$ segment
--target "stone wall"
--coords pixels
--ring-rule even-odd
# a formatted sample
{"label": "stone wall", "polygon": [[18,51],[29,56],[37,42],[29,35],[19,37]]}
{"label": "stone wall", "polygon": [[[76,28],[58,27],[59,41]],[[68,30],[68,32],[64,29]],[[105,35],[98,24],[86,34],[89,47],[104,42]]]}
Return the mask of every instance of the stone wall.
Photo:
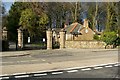
{"label": "stone wall", "polygon": [[96,49],[94,48],[98,49],[101,48],[105,48],[105,43],[101,41],[65,41],[65,48],[77,48],[88,49],[86,48],[92,49]]}
{"label": "stone wall", "polygon": [[[88,26],[87,30],[86,28],[84,28],[80,31],[81,33],[81,35],[75,36],[74,35],[74,40],[93,40],[94,33]],[[86,29],[88,32],[86,34]]]}

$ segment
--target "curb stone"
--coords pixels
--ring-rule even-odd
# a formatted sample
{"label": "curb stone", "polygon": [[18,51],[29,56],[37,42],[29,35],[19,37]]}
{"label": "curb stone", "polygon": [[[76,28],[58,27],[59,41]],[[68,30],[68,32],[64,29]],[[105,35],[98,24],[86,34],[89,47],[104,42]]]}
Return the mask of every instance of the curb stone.
{"label": "curb stone", "polygon": [[30,53],[25,53],[27,54],[20,54],[8,55],[4,55],[0,56],[0,57],[4,58],[2,57],[17,57],[30,55]]}

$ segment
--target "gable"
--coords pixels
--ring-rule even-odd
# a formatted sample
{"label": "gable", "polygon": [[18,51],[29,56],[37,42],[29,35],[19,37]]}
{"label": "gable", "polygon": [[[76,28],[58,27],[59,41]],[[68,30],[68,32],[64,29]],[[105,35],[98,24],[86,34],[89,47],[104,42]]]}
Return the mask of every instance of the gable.
{"label": "gable", "polygon": [[80,30],[81,34],[94,34],[94,31],[90,28],[89,27],[87,28],[84,27]]}
{"label": "gable", "polygon": [[80,29],[83,27],[82,25],[76,22],[77,23],[74,23],[70,25],[65,28],[64,28],[67,34],[78,34]]}

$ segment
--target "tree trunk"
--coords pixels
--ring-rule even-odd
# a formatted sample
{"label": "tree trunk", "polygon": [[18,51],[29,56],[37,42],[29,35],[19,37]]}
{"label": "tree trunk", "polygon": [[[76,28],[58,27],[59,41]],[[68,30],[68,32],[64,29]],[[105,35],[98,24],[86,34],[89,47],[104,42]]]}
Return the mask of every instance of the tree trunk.
{"label": "tree trunk", "polygon": [[98,14],[98,3],[96,1],[96,7],[95,16],[93,16],[93,30],[97,29],[96,28],[95,26],[97,25],[96,20],[96,18]]}

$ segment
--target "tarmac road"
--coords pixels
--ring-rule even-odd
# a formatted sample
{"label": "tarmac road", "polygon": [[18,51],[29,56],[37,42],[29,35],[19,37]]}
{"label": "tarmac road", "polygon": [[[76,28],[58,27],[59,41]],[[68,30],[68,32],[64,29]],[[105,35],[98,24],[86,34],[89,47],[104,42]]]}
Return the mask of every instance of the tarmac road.
{"label": "tarmac road", "polygon": [[[30,55],[21,56],[7,56],[2,57],[2,74],[5,75],[11,75],[19,73],[28,73],[42,71],[55,70],[69,68],[78,67],[87,66],[91,67],[90,66],[102,64],[113,63],[118,62],[119,57],[118,52],[118,50],[108,50],[102,49],[104,50],[96,49],[67,49],[64,49],[60,50],[35,50],[27,51],[23,51],[20,53],[18,54],[27,53]],[[9,53],[10,52],[6,53],[5,52],[1,54],[5,54],[3,55],[7,54],[8,55]],[[13,53],[12,51],[10,55],[13,55]]]}
{"label": "tarmac road", "polygon": [[102,69],[98,69],[90,68],[91,69],[87,68],[85,71],[85,69],[81,69],[77,70],[78,69],[74,70],[72,70],[65,72],[67,73],[64,72],[60,74],[54,74],[45,76],[37,77],[35,78],[116,78],[118,75],[118,67],[111,67],[107,68],[105,67],[100,68]]}
{"label": "tarmac road", "polygon": [[74,52],[71,48],[71,50],[62,50],[64,51],[60,50],[46,51],[42,50],[44,51],[37,50],[39,51],[31,51],[27,52],[31,54],[29,55],[24,56],[10,57],[3,57],[2,60],[2,65],[15,65],[22,64],[20,65],[25,64],[29,64],[44,63],[50,63],[50,64],[54,62],[58,62],[69,61],[86,60],[93,59],[104,58],[108,58],[115,57],[117,60],[118,56],[118,52],[117,50],[109,51],[97,51],[84,49],[84,50],[75,49]]}
{"label": "tarmac road", "polygon": [[9,79],[11,80],[69,80],[71,78],[74,80],[87,80],[85,79],[92,80],[118,80],[118,76],[120,76],[120,73],[118,73],[118,68],[120,71],[120,66],[116,66],[116,64],[111,65],[99,66],[95,67],[85,68],[70,70],[62,71],[52,72],[46,73],[42,73],[42,75],[38,74],[35,75],[31,77],[21,78],[20,77],[14,78]]}

